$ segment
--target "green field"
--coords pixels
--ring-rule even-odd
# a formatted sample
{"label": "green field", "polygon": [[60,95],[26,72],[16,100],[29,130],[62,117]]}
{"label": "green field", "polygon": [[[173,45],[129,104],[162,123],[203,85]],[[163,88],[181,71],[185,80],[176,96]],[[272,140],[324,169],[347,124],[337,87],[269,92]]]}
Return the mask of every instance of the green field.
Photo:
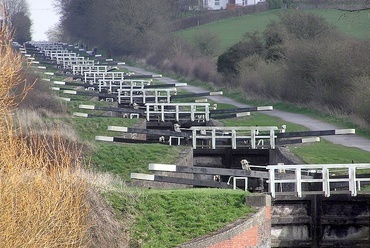
{"label": "green field", "polygon": [[[186,38],[188,41],[192,42],[194,35],[198,32],[204,32],[206,31],[218,35],[220,40],[220,48],[218,56],[234,44],[241,40],[242,40],[244,33],[257,31],[262,32],[270,21],[278,18],[279,14],[288,10],[272,10],[265,12],[256,14],[246,15],[234,18],[227,19],[183,30],[176,32],[180,37]],[[325,10],[310,10],[310,12],[323,16],[329,23],[334,25],[341,31],[359,38],[370,38],[370,10],[358,12],[347,12],[331,9]]]}

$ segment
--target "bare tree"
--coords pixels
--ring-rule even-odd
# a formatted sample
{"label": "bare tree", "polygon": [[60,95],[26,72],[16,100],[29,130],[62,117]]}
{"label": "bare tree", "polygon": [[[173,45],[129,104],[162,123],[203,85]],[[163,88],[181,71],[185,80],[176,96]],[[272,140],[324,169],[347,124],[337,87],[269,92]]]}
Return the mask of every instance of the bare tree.
{"label": "bare tree", "polygon": [[0,0],[0,2],[3,8],[4,13],[6,17],[6,20],[11,28],[14,29],[14,40],[22,43],[26,41],[31,40],[31,26],[32,24],[30,18],[29,11],[29,7],[26,0]]}
{"label": "bare tree", "polygon": [[59,41],[67,42],[67,40],[62,40],[65,39],[60,23],[57,23],[49,29],[47,30],[46,34],[49,41],[54,42],[61,42]]}
{"label": "bare tree", "polygon": [[135,0],[123,1],[116,0],[110,2],[115,2],[115,12],[111,23],[114,31],[111,37],[114,44],[122,49],[122,51],[126,53],[139,52],[143,50],[150,50],[168,34],[171,29],[171,19],[174,15],[173,4],[171,0]]}
{"label": "bare tree", "polygon": [[7,13],[8,17],[12,18],[12,16],[18,13],[22,12],[26,15],[29,16],[29,7],[26,0],[0,0],[0,3],[2,3]]}

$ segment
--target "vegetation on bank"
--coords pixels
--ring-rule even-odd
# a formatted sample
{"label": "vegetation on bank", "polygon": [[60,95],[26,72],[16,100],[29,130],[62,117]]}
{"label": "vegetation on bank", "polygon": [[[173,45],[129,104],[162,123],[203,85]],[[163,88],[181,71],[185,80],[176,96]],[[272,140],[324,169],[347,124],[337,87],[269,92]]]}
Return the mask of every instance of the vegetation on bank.
{"label": "vegetation on bank", "polygon": [[[90,43],[88,47],[109,44],[114,48],[115,56],[129,55],[139,59],[165,73],[170,72],[191,80],[196,79],[205,82],[211,82],[219,87],[237,89],[248,99],[271,99],[296,105],[303,104],[323,112],[335,112],[347,115],[358,125],[369,126],[369,106],[364,104],[370,92],[361,89],[367,88],[369,62],[365,55],[368,48],[367,15],[369,10],[363,9],[359,12],[350,12],[326,9],[322,10],[318,9],[301,11],[275,9],[258,14],[252,14],[220,21],[173,33],[168,26],[178,13],[178,6],[165,0],[155,6],[150,2],[128,1],[129,9],[115,3],[106,4],[99,0],[94,0],[91,5],[83,1],[66,2],[60,1],[60,7],[63,18],[63,29],[65,36],[71,39]],[[138,23],[135,27],[128,25],[112,25],[119,20],[111,20],[111,13],[107,9],[114,10],[121,18],[119,23]],[[271,9],[282,6],[283,1],[269,1]],[[325,1],[311,3],[310,7],[319,8],[323,6],[327,8]],[[300,4],[284,1],[288,7],[300,8]],[[361,38],[350,37],[347,33],[337,32],[335,26],[354,35]],[[94,34],[100,30],[115,34],[99,36]],[[350,0],[348,8],[358,3]],[[151,20],[148,24],[142,16],[146,16]],[[71,15],[72,10],[77,10],[78,15]],[[75,18],[80,18],[83,22],[76,22]],[[150,44],[139,40],[151,40]],[[336,3],[328,1],[335,7]],[[109,46],[104,50],[112,50]],[[89,18],[84,13],[89,13]]]}
{"label": "vegetation on bank", "polygon": [[[247,33],[252,33],[258,31],[263,31],[272,20],[277,20],[280,15],[288,11],[288,10],[275,9],[264,12],[226,19],[187,29],[177,31],[176,34],[185,39],[196,47],[196,38],[198,33],[207,33],[217,35],[218,41],[217,51],[213,55],[216,57],[220,55],[232,46],[242,40],[244,35]],[[368,16],[369,11],[357,12],[346,12],[335,9],[316,9],[314,10],[306,10],[307,12],[321,16],[329,23],[336,27],[340,31],[357,38],[370,38],[370,33],[368,30],[369,21]]]}
{"label": "vegetation on bank", "polygon": [[130,246],[135,247],[156,247],[160,248],[171,247],[184,243],[198,237],[211,233],[232,222],[242,217],[247,218],[248,214],[253,212],[253,209],[245,205],[245,196],[249,193],[241,191],[234,191],[218,189],[179,189],[175,190],[131,190],[123,192],[107,192],[105,195],[120,215],[132,216],[133,225],[130,231],[132,239]]}
{"label": "vegetation on bank", "polygon": [[18,117],[19,102],[23,99],[27,99],[32,86],[37,85],[32,81],[28,81],[24,68],[29,65],[18,51],[13,50],[11,41],[12,37],[7,24],[0,27],[0,41],[2,45],[0,49],[0,69],[1,73],[0,82],[0,171],[0,200],[1,204],[0,213],[0,246],[5,248],[22,247],[90,247],[89,231],[90,225],[88,217],[90,208],[86,196],[88,186],[86,181],[81,176],[78,169],[81,165],[81,149],[77,143],[62,136],[55,124],[52,134],[46,130],[29,126]]}
{"label": "vegetation on bank", "polygon": [[[130,193],[123,194],[108,190],[105,195],[122,216],[121,217],[129,220],[128,226],[134,223],[131,234],[133,238],[132,245],[145,244],[149,247],[170,247],[174,244],[179,244],[196,236],[191,236],[189,230],[196,232],[196,235],[202,235],[210,232],[212,228],[223,225],[227,222],[247,215],[248,211],[243,203],[243,192],[237,191],[227,191],[226,197],[222,190],[210,190],[206,193],[198,190],[164,191],[150,190],[144,193],[137,191]],[[131,172],[144,172],[149,162],[157,161],[163,163],[176,158],[177,148],[170,148],[160,145],[151,146],[106,144],[93,142],[94,132],[98,135],[105,134],[109,135],[103,126],[112,125],[110,121],[115,122],[117,118],[100,118],[82,119],[74,118],[68,122],[78,130],[76,135],[81,136],[81,140],[92,144],[94,154],[91,161],[96,163],[98,169],[111,172],[120,175],[124,178]],[[188,72],[210,79],[214,74],[201,72],[195,67],[210,68],[207,60],[198,58],[196,65],[182,55],[177,57],[176,69],[184,73]],[[245,123],[260,125],[265,125],[272,122],[276,125],[285,124],[280,120],[264,121],[261,114],[261,122],[253,122],[254,117],[258,118],[259,114],[253,114],[252,118],[248,118]],[[317,159],[316,153],[326,154],[324,145],[318,150],[313,150],[311,159]],[[215,215],[208,216],[225,205],[232,206]],[[205,225],[201,227],[187,226],[194,223],[194,218]],[[124,121],[118,120],[117,125],[129,126],[136,124]],[[345,153],[340,149],[340,153],[347,154],[347,158],[355,156],[356,152]],[[214,211],[201,212],[205,206],[210,206]],[[303,127],[295,127],[288,124],[288,128],[299,130]],[[173,157],[164,158],[165,153],[173,153]],[[180,63],[190,68],[181,70]],[[228,203],[221,206],[217,205],[220,201]],[[174,38],[172,45],[180,45],[184,43],[176,43]],[[178,232],[174,233],[174,227],[179,227]],[[175,216],[177,212],[181,212],[182,216]],[[329,146],[328,151],[333,152],[333,156],[336,156]],[[189,229],[179,229],[186,225]],[[177,51],[186,53],[186,49]],[[226,219],[229,213],[232,219]],[[229,195],[233,199],[227,200]],[[183,203],[176,206],[176,202]],[[355,162],[360,162],[356,157]],[[243,120],[239,123],[243,126]],[[170,226],[173,229],[165,229]],[[159,237],[159,240],[151,240]],[[161,246],[164,242],[167,246]],[[194,215],[199,212],[200,216]],[[239,195],[233,197],[234,193]],[[302,151],[307,150],[302,147]],[[168,213],[168,209],[173,210]],[[169,219],[166,215],[171,215]]]}

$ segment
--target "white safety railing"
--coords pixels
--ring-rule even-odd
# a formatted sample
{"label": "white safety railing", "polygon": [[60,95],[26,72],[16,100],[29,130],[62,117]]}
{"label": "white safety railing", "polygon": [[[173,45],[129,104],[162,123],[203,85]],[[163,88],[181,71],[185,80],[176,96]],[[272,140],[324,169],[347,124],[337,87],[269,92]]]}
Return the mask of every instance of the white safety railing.
{"label": "white safety railing", "polygon": [[88,60],[74,60],[64,61],[63,64],[63,68],[66,69],[73,69],[71,68],[75,65],[77,65],[94,66],[95,65],[95,61],[94,60],[90,60],[86,59]]}
{"label": "white safety railing", "polygon": [[84,73],[84,82],[89,83],[87,82],[91,82],[95,83],[99,81],[97,80],[104,80],[102,81],[109,80],[121,80],[125,79],[125,76],[129,75],[125,72],[92,72],[90,73]]}
{"label": "white safety railing", "polygon": [[137,89],[139,90],[144,88],[146,86],[151,84],[152,80],[143,80],[131,79],[109,80],[105,80],[99,79],[98,82],[98,89],[100,93],[104,88],[111,92],[115,91],[119,92],[121,88],[122,89],[133,89],[131,90]]}
{"label": "white safety railing", "polygon": [[191,121],[209,121],[209,112],[210,103],[146,103],[146,117],[147,121],[155,120],[162,121],[172,120],[179,121],[183,119],[189,120],[189,115]]}
{"label": "white safety railing", "polygon": [[154,89],[156,88],[146,89],[137,89],[121,87],[118,91],[118,102],[119,104],[124,103],[128,103],[132,104],[136,102],[140,102],[144,104],[148,103],[148,99],[150,99],[150,102],[154,102],[157,103],[162,102],[169,103],[171,98],[171,95],[176,95],[177,93],[177,89],[175,88],[162,88]]}
{"label": "white safety railing", "polygon": [[75,53],[71,53],[70,51],[66,50],[45,50],[43,51],[45,55],[45,56],[49,56],[50,58],[55,60],[56,58],[66,56],[73,56],[71,55],[77,56],[77,54]]}
{"label": "white safety railing", "polygon": [[[236,149],[239,147],[249,147],[252,149],[264,148],[275,149],[275,133],[279,128],[275,126],[255,127],[257,126],[249,127],[215,127],[211,126],[207,127],[201,126],[193,126],[190,128],[192,131],[192,145],[195,150],[198,147],[216,149],[217,147],[223,145],[218,145],[219,141],[223,141],[220,143],[230,143],[232,149]],[[199,140],[202,144],[197,144]]]}
{"label": "white safety railing", "polygon": [[108,70],[108,66],[104,66],[90,65],[72,65],[72,74],[77,75],[75,74],[84,75],[85,71],[86,73],[97,72],[107,72]]}
{"label": "white safety railing", "polygon": [[[277,191],[277,185],[288,184],[295,184],[295,189],[294,193],[299,197],[302,197],[303,190],[302,189],[305,184],[312,183],[318,183],[322,185],[322,191],[326,197],[329,197],[331,193],[331,183],[348,183],[348,189],[352,196],[356,196],[361,186],[361,182],[370,182],[370,178],[357,178],[357,171],[366,169],[370,170],[370,164],[307,164],[303,165],[270,165],[266,167],[269,171],[269,184],[271,196],[275,198]],[[283,170],[284,171],[293,171],[295,178],[288,178],[276,179],[276,173]],[[306,172],[312,171],[321,174],[321,178],[302,178],[302,172]],[[345,177],[337,178],[330,177],[334,174],[338,172],[338,170],[346,172]]]}

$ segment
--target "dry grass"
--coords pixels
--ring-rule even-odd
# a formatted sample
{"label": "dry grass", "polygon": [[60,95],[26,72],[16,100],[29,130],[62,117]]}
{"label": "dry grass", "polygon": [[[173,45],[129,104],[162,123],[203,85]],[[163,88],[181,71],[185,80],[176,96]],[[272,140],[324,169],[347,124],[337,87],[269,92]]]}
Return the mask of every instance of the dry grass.
{"label": "dry grass", "polygon": [[19,53],[11,49],[11,33],[3,26],[0,30],[0,206],[0,247],[87,247],[91,245],[88,233],[90,225],[87,221],[90,206],[86,202],[87,182],[79,175],[80,159],[80,152],[77,143],[64,138],[55,129],[53,136],[26,128],[22,131],[16,127],[13,114],[19,101],[24,98],[30,88],[24,88],[19,92],[19,87],[25,80],[21,69],[26,63]]}

